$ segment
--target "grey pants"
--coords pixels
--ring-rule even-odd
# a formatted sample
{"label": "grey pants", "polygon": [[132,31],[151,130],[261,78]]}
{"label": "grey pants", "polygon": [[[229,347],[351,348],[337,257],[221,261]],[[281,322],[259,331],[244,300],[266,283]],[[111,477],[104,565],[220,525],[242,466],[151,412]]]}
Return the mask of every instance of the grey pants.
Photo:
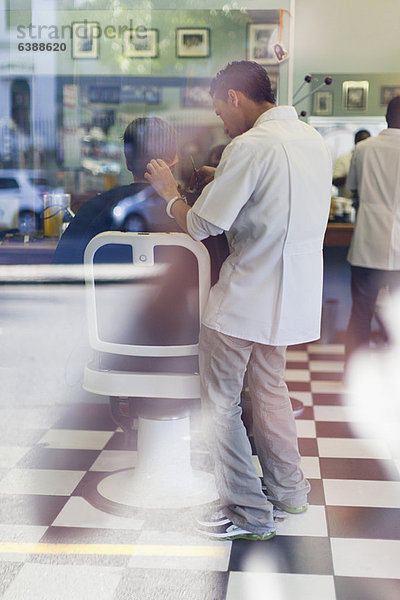
{"label": "grey pants", "polygon": [[[255,533],[265,533],[275,529],[272,514],[272,504],[268,501],[279,500],[292,507],[298,507],[306,503],[310,486],[300,468],[300,456],[298,450],[296,427],[286,384],[284,380],[286,356],[286,347],[265,345],[229,336],[203,326],[200,331],[199,348],[200,373],[204,419],[215,466],[216,484],[225,513],[235,524]],[[241,416],[240,397],[247,367],[249,392],[253,409],[253,433],[258,456],[263,472],[263,478],[268,494],[268,499],[262,491],[261,483],[253,463],[251,447]]]}

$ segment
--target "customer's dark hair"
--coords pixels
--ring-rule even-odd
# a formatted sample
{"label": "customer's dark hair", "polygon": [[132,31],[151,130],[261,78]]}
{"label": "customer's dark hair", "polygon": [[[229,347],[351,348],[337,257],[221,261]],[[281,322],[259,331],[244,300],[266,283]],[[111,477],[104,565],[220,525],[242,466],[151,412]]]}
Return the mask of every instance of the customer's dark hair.
{"label": "customer's dark hair", "polygon": [[389,127],[400,128],[400,96],[395,96],[389,103],[387,108],[386,119]]}
{"label": "customer's dark hair", "polygon": [[124,150],[128,168],[135,176],[143,178],[148,162],[154,158],[160,158],[168,163],[172,163],[177,153],[177,136],[175,130],[163,120],[157,117],[140,117],[132,121],[126,128],[123,136]]}
{"label": "customer's dark hair", "polygon": [[210,86],[210,94],[226,101],[228,90],[231,89],[242,92],[245,96],[254,101],[260,103],[266,101],[275,104],[275,97],[271,87],[271,83],[266,71],[262,66],[255,62],[249,61],[234,61],[217,73]]}

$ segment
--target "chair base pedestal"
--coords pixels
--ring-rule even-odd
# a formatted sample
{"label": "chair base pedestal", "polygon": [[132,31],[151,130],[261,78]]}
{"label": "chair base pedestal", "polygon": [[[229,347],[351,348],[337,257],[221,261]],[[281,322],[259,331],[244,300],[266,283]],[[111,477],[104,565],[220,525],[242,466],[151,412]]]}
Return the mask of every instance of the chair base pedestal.
{"label": "chair base pedestal", "polygon": [[188,507],[212,502],[218,498],[214,477],[211,473],[193,470],[190,460],[190,420],[188,415],[174,418],[158,419],[139,416],[138,423],[137,468],[119,471],[105,477],[97,484],[97,494],[110,503],[121,505],[125,507],[172,509]]}
{"label": "chair base pedestal", "polygon": [[123,507],[130,507],[156,509],[178,509],[210,503],[218,498],[213,476],[208,473],[193,470],[182,478],[175,478],[168,481],[164,478],[150,477],[141,472],[134,469],[128,469],[105,477],[97,486],[97,492],[104,498]]}

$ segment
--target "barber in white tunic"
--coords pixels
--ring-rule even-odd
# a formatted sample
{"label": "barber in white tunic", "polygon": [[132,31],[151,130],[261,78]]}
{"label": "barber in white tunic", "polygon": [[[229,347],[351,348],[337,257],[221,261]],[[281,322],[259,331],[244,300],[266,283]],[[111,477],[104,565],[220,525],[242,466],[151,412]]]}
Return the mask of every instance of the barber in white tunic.
{"label": "barber in white tunic", "polygon": [[[269,79],[264,68],[251,61],[232,62],[214,78],[210,89],[215,109],[232,141],[224,151],[219,165],[215,171],[209,167],[200,168],[197,175],[203,184],[209,181],[191,210],[180,197],[171,171],[161,159],[148,164],[146,178],[167,202],[167,211],[196,241],[225,231],[229,242],[230,254],[221,268],[219,280],[212,288],[202,321],[199,344],[199,356],[203,407],[207,419],[221,509],[199,522],[199,530],[216,539],[269,539],[275,535],[273,507],[292,513],[305,511],[310,487],[301,470],[294,417],[284,379],[286,346],[319,339],[323,271],[322,256],[323,239],[329,213],[332,169],[330,154],[321,137],[314,129],[299,120],[293,106],[276,107]],[[253,465],[251,447],[241,417],[240,398],[246,367],[253,410],[254,438],[267,495],[263,493],[260,480]]]}
{"label": "barber in white tunic", "polygon": [[375,137],[371,137],[356,146],[346,184],[359,198],[359,207],[353,236],[347,259],[351,265],[351,279],[352,309],[346,336],[346,360],[360,347],[368,348],[371,331],[371,322],[374,314],[376,302],[380,288],[388,286],[390,292],[400,287],[400,95],[391,100],[388,106],[386,116],[388,127]]}

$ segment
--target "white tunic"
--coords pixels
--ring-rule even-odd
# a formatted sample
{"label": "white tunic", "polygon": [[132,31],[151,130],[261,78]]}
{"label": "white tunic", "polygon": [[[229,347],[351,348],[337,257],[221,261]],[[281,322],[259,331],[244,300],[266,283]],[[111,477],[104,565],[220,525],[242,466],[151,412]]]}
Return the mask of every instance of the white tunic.
{"label": "white tunic", "polygon": [[333,179],[344,177],[348,175],[350,168],[352,157],[354,152],[352,151],[340,156],[336,159],[334,164],[333,171]]}
{"label": "white tunic", "polygon": [[213,182],[206,186],[192,209],[195,214],[227,232],[230,254],[223,264],[217,284],[212,288],[203,319],[204,325],[229,335],[270,345],[288,345],[314,340],[319,337],[323,274],[322,253],[323,240],[329,212],[332,168],[330,154],[321,137],[314,129],[299,120],[293,107],[283,106],[270,109],[261,115],[250,130],[235,138],[224,151]]}
{"label": "white tunic", "polygon": [[349,189],[358,190],[360,203],[353,236],[348,256],[348,260],[352,265],[356,266],[386,270],[400,270],[400,129],[394,128],[388,128],[375,137],[370,138],[357,144],[347,180],[346,185]]}

